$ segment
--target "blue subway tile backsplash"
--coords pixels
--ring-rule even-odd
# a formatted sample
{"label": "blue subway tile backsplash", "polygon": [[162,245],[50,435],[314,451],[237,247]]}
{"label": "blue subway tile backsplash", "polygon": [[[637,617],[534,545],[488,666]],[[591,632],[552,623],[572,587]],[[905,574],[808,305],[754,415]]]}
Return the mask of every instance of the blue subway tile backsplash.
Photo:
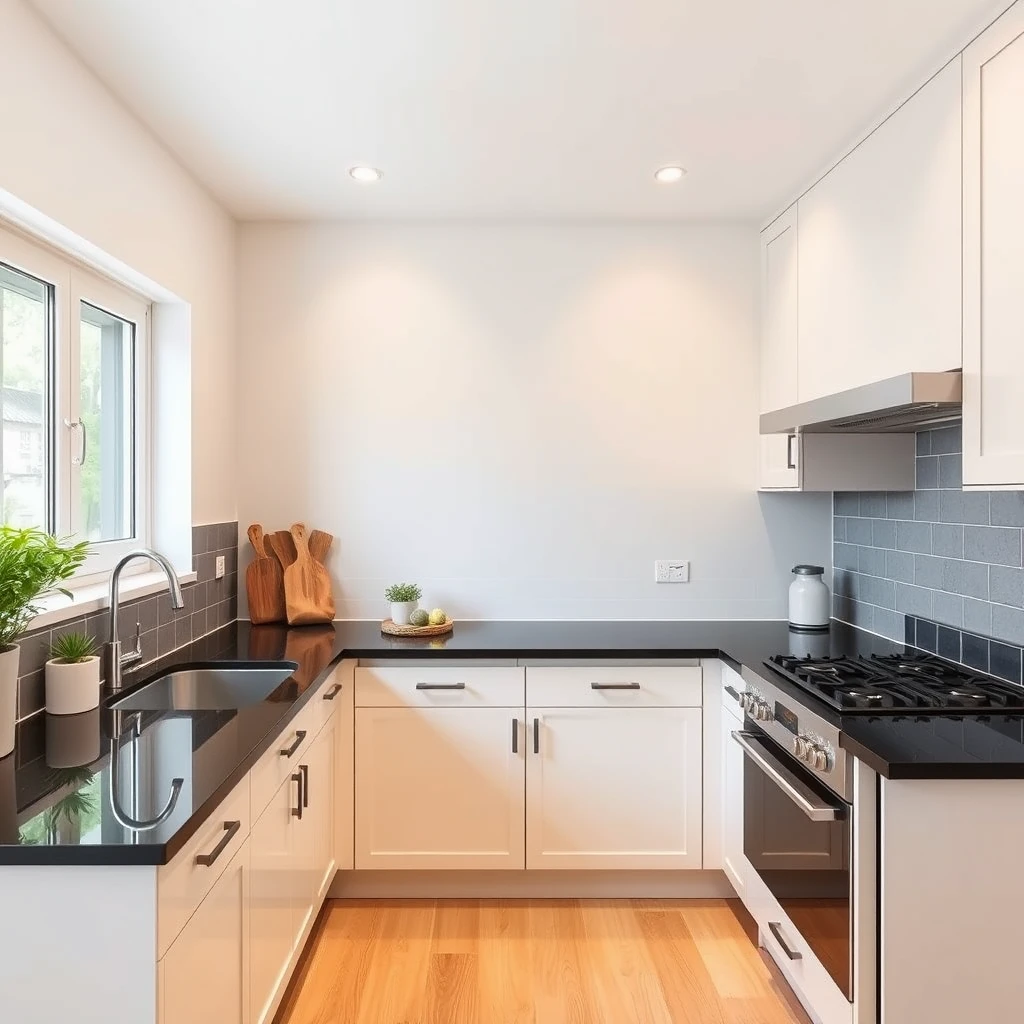
{"label": "blue subway tile backsplash", "polygon": [[959,424],[917,433],[917,489],[912,492],[834,494],[834,613],[837,618],[895,639],[913,642],[924,649],[1016,682],[1022,682],[1021,650],[1024,646],[1024,492],[963,492],[962,488],[962,432]]}

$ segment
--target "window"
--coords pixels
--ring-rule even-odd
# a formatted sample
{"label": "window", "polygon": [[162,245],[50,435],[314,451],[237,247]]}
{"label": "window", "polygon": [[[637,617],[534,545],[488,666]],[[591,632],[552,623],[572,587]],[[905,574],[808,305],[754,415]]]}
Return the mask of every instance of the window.
{"label": "window", "polygon": [[3,523],[39,527],[53,534],[88,540],[94,547],[83,573],[107,571],[124,552],[146,541],[148,534],[146,444],[146,378],[149,308],[142,298],[15,234],[0,230],[0,414],[3,430],[0,493]]}

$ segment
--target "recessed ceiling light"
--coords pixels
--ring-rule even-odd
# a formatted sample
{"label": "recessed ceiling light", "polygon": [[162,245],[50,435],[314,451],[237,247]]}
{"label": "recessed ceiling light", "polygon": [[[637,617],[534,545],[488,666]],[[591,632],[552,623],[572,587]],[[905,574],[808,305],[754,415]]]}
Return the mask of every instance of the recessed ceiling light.
{"label": "recessed ceiling light", "polygon": [[348,173],[354,180],[365,183],[374,182],[381,180],[383,176],[382,172],[376,168],[368,166],[355,166],[350,168]]}
{"label": "recessed ceiling light", "polygon": [[660,183],[676,183],[682,180],[686,174],[686,169],[680,166],[671,165],[663,167],[657,170],[654,175],[655,179]]}

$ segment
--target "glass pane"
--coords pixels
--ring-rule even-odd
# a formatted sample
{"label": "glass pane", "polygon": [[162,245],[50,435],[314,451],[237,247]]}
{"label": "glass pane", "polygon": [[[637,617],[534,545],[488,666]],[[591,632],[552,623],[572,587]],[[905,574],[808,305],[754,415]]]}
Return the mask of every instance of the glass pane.
{"label": "glass pane", "polygon": [[3,523],[53,530],[50,511],[50,426],[48,373],[51,333],[52,287],[38,280],[0,263],[0,362],[2,366],[2,389],[0,393],[0,413],[2,417],[2,444],[0,488]]}
{"label": "glass pane", "polygon": [[134,357],[135,325],[82,301],[80,313],[80,429],[75,440],[81,447],[73,452],[73,458],[84,456],[81,464],[78,514],[76,518],[79,533],[92,542],[127,539],[134,536]]}

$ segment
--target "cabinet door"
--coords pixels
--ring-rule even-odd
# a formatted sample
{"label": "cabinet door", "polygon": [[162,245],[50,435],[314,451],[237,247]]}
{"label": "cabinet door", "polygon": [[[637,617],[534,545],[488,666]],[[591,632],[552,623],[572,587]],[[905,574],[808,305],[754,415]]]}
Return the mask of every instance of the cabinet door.
{"label": "cabinet door", "polygon": [[356,780],[355,857],[356,869],[523,869],[524,863],[524,738],[522,709],[478,707],[451,708],[361,707],[355,713]]}
{"label": "cabinet door", "polygon": [[282,783],[254,826],[249,839],[251,855],[250,909],[251,1018],[253,1024],[268,1024],[273,1018],[279,992],[286,980],[285,975],[293,947],[294,860],[295,835],[293,810],[297,807],[298,785],[290,779]]}
{"label": "cabinet door", "polygon": [[743,846],[744,806],[744,756],[742,750],[732,737],[732,732],[743,730],[743,718],[727,705],[723,705],[721,721],[722,764],[723,778],[722,848],[723,870],[739,896],[743,897],[746,885],[745,856]]}
{"label": "cabinet door", "polygon": [[526,714],[530,737],[527,764],[527,869],[659,869],[700,868],[702,863],[702,711],[697,708],[530,708]]}
{"label": "cabinet door", "polygon": [[963,53],[964,115],[963,154],[964,279],[963,366],[963,485],[1024,487],[1024,325],[1021,285],[1024,280],[1024,146],[1021,139],[1021,100],[1024,95],[1024,5],[1017,4],[968,47]]}
{"label": "cabinet door", "polygon": [[[333,878],[335,870],[335,829],[334,818],[335,796],[336,732],[335,721],[331,718],[310,747],[308,759],[308,788],[306,805],[299,829],[309,837],[303,840],[305,853],[304,862],[309,867],[307,889],[313,915],[318,911],[323,897]],[[302,920],[299,931],[305,925]]]}
{"label": "cabinet door", "polygon": [[247,840],[238,850],[222,874],[168,950],[160,966],[160,1024],[248,1024],[250,1017],[249,967],[250,955],[249,905],[250,865],[250,848]]}
{"label": "cabinet door", "polygon": [[944,371],[961,366],[961,258],[961,103],[960,58],[953,59],[799,200],[799,398],[802,402],[908,372]]}
{"label": "cabinet door", "polygon": [[760,436],[759,488],[766,490],[799,490],[801,486],[801,460],[802,440],[800,436],[794,434],[786,435],[775,434]]}

